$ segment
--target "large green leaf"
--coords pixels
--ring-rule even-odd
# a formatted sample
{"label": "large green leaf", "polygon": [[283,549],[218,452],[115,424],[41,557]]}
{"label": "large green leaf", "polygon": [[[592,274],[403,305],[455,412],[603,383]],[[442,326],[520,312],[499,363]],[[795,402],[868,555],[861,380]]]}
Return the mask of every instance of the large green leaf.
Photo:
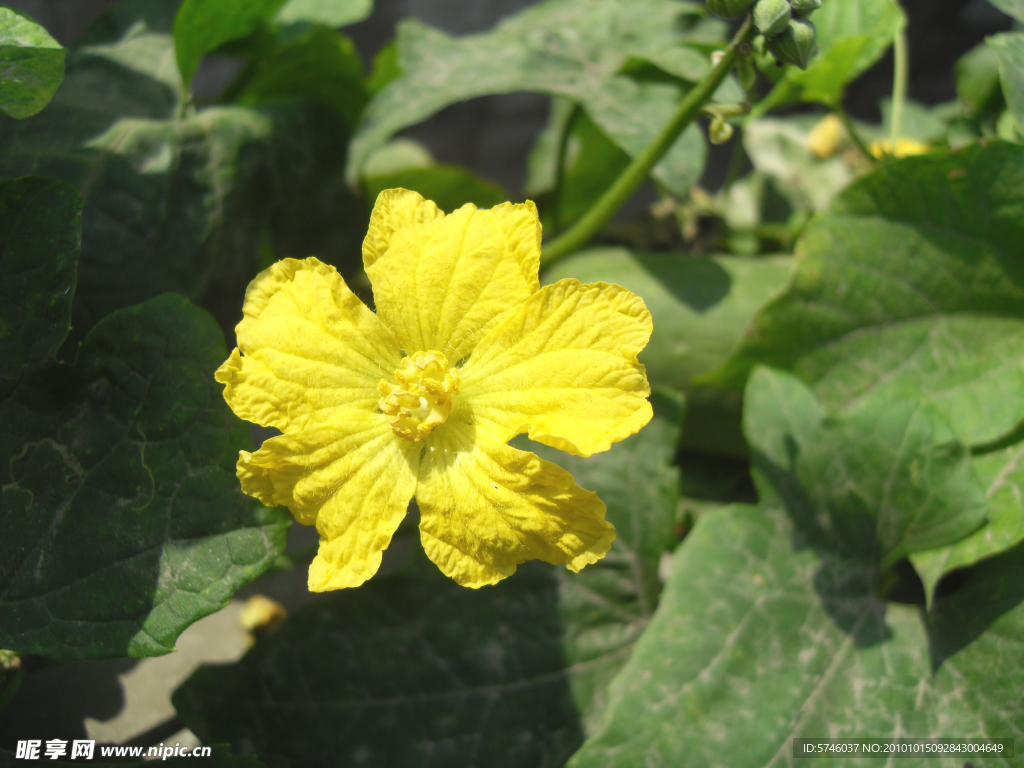
{"label": "large green leaf", "polygon": [[955,68],[957,97],[966,115],[972,118],[977,118],[987,113],[996,111],[1002,104],[1000,84],[1000,68],[999,55],[995,49],[985,43],[981,43],[962,56],[957,62]]}
{"label": "large green leaf", "polygon": [[1024,417],[1024,263],[1018,246],[1024,239],[1024,148],[995,141],[986,147],[971,146],[956,154],[940,153],[890,163],[852,185],[834,201],[835,214],[817,221],[798,244],[796,270],[787,290],[756,317],[738,353],[711,378],[739,388],[751,367],[758,362],[793,370],[810,384],[829,411],[854,406],[867,400],[923,397],[941,410],[961,441],[973,445],[991,442],[1012,430]]}
{"label": "large green leaf", "polygon": [[468,591],[445,578],[418,552],[400,573],[376,578],[362,587],[320,599],[300,611],[234,665],[202,667],[172,698],[183,721],[203,738],[253,743],[261,757],[285,764],[311,766],[367,763],[385,765],[459,765],[516,766],[561,765],[601,719],[607,682],[621,668],[655,608],[659,591],[658,562],[674,542],[672,531],[677,502],[677,474],[670,464],[678,428],[678,412],[669,400],[657,400],[655,420],[639,434],[590,459],[573,458],[525,440],[517,445],[559,460],[582,485],[599,493],[619,534],[609,555],[577,574],[531,562],[496,587]]}
{"label": "large green leaf", "polygon": [[0,398],[8,397],[22,377],[33,368],[48,361],[68,333],[81,233],[81,198],[69,184],[51,179],[29,177],[0,185],[0,274],[4,275],[0,287]]}
{"label": "large green leaf", "polygon": [[977,530],[986,520],[988,501],[975,475],[968,450],[956,438],[934,406],[918,401],[873,401],[838,417],[828,415],[805,384],[791,375],[761,367],[752,373],[744,399],[744,431],[751,448],[753,469],[762,503],[783,504],[813,544],[856,560],[887,566],[912,553],[952,544]]}
{"label": "large green leaf", "polygon": [[[791,764],[793,737],[1024,737],[1024,717],[1019,692],[1024,680],[1024,624],[1022,548],[984,566],[959,593],[937,602],[933,616],[926,623],[917,607],[881,602],[870,591],[870,575],[857,565],[809,547],[784,513],[766,508],[736,507],[703,515],[674,558],[669,582],[653,622],[611,688],[609,711],[602,728],[568,764],[574,768],[648,765],[747,768]],[[863,765],[863,759],[836,758],[799,764],[849,768]],[[947,758],[919,759],[913,764],[935,768],[954,764]],[[985,764],[1010,767],[1019,764],[1018,758],[990,758]]]}
{"label": "large green leaf", "polygon": [[896,0],[825,0],[821,9],[815,12],[812,19],[817,29],[818,52],[805,71],[790,66],[766,98],[757,106],[759,114],[794,101],[819,102],[832,106],[841,102],[846,86],[876,62],[892,44],[895,36],[905,26],[906,20]]}
{"label": "large green leaf", "polygon": [[0,647],[62,659],[158,655],[173,650],[176,637],[192,622],[223,607],[234,591],[267,569],[283,548],[289,523],[283,510],[269,510],[241,494],[233,471],[239,450],[250,447],[247,426],[228,411],[211,371],[227,356],[220,332],[208,315],[170,294],[113,314],[96,326],[83,344],[73,366],[52,359],[67,332],[77,246],[79,204],[76,194],[61,182],[32,178],[0,185],[0,285],[17,292],[5,297],[5,311],[26,320],[25,331],[4,334],[3,388],[0,392]]}
{"label": "large green leaf", "polygon": [[190,85],[196,69],[204,55],[218,48],[225,43],[251,34],[262,28],[281,8],[286,0],[185,0],[179,9],[174,24],[174,42],[179,69],[186,87]]}
{"label": "large green leaf", "polygon": [[[697,24],[699,7],[670,0],[637,0],[625,4],[616,0],[549,0],[502,21],[492,32],[455,39],[412,20],[399,25],[397,40],[401,76],[389,83],[371,102],[352,147],[348,178],[354,183],[360,178],[366,160],[394,134],[453,103],[489,94],[534,91],[564,97],[582,106],[597,126],[632,157],[643,151],[669,119],[682,93],[676,84],[636,79],[619,73],[631,59],[645,58],[645,52],[683,45],[689,40],[706,40],[707,29]],[[690,128],[656,168],[654,176],[677,194],[685,193],[699,177],[704,165],[705,146],[698,129]]]}
{"label": "large green leaf", "polygon": [[1007,104],[1016,119],[1019,126],[1024,126],[1024,34],[1018,33],[1012,33],[993,36],[987,40],[988,45],[995,50],[999,58],[1000,79]]}
{"label": "large green leaf", "polygon": [[63,79],[64,71],[65,50],[40,26],[24,15],[8,8],[0,7],[0,110],[12,117],[22,119],[38,113],[47,105]]}

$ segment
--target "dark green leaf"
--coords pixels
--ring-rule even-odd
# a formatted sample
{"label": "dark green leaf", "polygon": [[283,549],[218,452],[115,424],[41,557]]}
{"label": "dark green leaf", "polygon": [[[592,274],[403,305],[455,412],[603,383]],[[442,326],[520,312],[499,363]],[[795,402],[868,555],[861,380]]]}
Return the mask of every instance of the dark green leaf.
{"label": "dark green leaf", "polygon": [[[484,95],[520,91],[534,91],[566,98],[581,105],[597,126],[632,157],[643,151],[670,117],[682,93],[676,85],[658,82],[640,82],[619,73],[630,58],[642,58],[645,52],[682,45],[700,34],[697,6],[672,0],[637,0],[626,4],[615,0],[594,0],[582,14],[576,0],[550,0],[504,20],[491,32],[455,39],[410,20],[399,25],[397,41],[400,74],[372,100],[353,144],[349,172],[350,181],[356,183],[368,158],[395,133],[432,115],[449,104]],[[690,128],[656,168],[654,176],[676,194],[684,194],[699,177],[704,163],[705,145],[698,130]]]}
{"label": "dark green leaf", "polygon": [[184,84],[188,87],[203,56],[230,41],[245,37],[260,29],[282,8],[285,0],[185,0],[179,9],[174,24],[174,40],[178,65]]}
{"label": "dark green leaf", "polygon": [[362,587],[320,599],[296,614],[235,665],[201,668],[173,697],[181,718],[202,737],[250,742],[264,758],[304,766],[351,764],[410,765],[428,760],[434,765],[541,766],[559,766],[601,720],[607,683],[622,666],[653,612],[660,589],[657,563],[674,541],[672,531],[677,501],[677,474],[670,464],[678,429],[678,407],[659,397],[654,421],[637,435],[590,459],[574,458],[524,440],[517,445],[556,459],[586,488],[599,492],[619,533],[610,554],[577,574],[530,562],[495,587],[475,591],[457,587],[419,554],[404,573],[377,578]]}
{"label": "dark green leaf", "polygon": [[325,105],[337,111],[348,125],[353,126],[361,113],[369,95],[363,82],[362,62],[351,40],[324,26],[311,26],[298,35],[289,35],[258,57],[251,74],[235,98],[236,103],[250,105],[278,101],[311,100]]}
{"label": "dark green leaf", "polygon": [[366,178],[363,183],[364,195],[368,204],[372,206],[380,193],[385,189],[404,188],[418,192],[427,199],[435,202],[442,211],[451,212],[470,202],[481,208],[489,208],[507,201],[510,197],[500,186],[479,177],[462,167],[449,165],[432,165],[424,168],[409,168]]}
{"label": "dark green leaf", "polygon": [[912,557],[912,561],[925,586],[926,594],[931,598],[939,581],[945,574],[1009,549],[1024,540],[1024,443],[974,458],[973,462],[976,473],[989,501],[988,523],[973,534],[950,546],[918,553]]}
{"label": "dark green leaf", "polygon": [[81,233],[81,198],[71,186],[63,182],[37,177],[31,177],[0,184],[0,275],[4,275],[0,287],[0,400],[8,397],[20,379],[31,369],[51,360],[66,336],[70,322]]}
{"label": "dark green leaf", "polygon": [[[783,512],[762,508],[740,507],[704,514],[673,560],[671,577],[654,620],[611,688],[609,711],[602,728],[568,764],[573,768],[648,765],[747,768],[790,764],[793,737],[936,736],[1022,738],[1024,718],[1019,692],[1024,680],[1024,614],[1019,551],[1015,563],[997,563],[970,597],[984,602],[988,612],[979,612],[966,596],[936,603],[935,619],[926,625],[918,608],[881,602],[871,594],[869,576],[861,567],[801,545],[802,537]],[[820,760],[828,768],[862,766],[863,758]],[[950,765],[948,758],[915,760],[927,768]],[[1016,758],[992,758],[985,763],[1008,768],[1017,764]]]}
{"label": "dark green leaf", "polygon": [[751,448],[754,475],[763,503],[775,505],[778,498],[815,545],[850,558],[887,566],[912,553],[952,544],[977,530],[985,521],[989,505],[975,475],[968,450],[957,439],[933,406],[915,401],[877,400],[839,416],[828,416],[805,383],[791,375],[760,367],[751,375],[744,403],[744,431]]}
{"label": "dark green leaf", "polygon": [[944,413],[959,440],[972,445],[991,442],[1012,430],[1024,417],[1024,266],[1018,247],[1024,236],[1024,147],[994,141],[986,147],[971,146],[956,154],[940,153],[889,163],[848,188],[834,203],[835,214],[812,226],[797,247],[797,269],[787,290],[756,317],[739,351],[712,379],[738,387],[756,362],[792,369],[810,384],[829,411],[854,406],[869,399],[925,398]]}
{"label": "dark green leaf", "polygon": [[26,16],[8,8],[0,8],[0,110],[12,117],[22,119],[38,113],[49,103],[64,77],[65,50],[40,26]]}
{"label": "dark green leaf", "polygon": [[[202,765],[208,768],[263,768],[264,764],[255,756],[238,756],[231,753],[229,749],[222,745],[213,745],[211,754],[200,758]],[[110,768],[127,765],[150,766],[150,761],[126,762],[123,758],[114,762],[106,762],[101,755],[100,749],[94,749],[94,760],[85,761],[86,764],[95,768]],[[24,760],[17,759],[15,755],[0,748],[0,768],[20,768],[26,764]],[[185,766],[194,766],[196,758],[191,755],[184,757],[170,757],[161,759],[161,765],[177,768]],[[55,766],[76,766],[82,764],[82,760],[52,760],[47,760],[46,765]],[[45,743],[40,747],[40,755],[44,755]],[[71,744],[67,743],[68,756],[71,751]],[[143,752],[149,749],[145,747]]]}
{"label": "dark green leaf", "polygon": [[1018,33],[998,35],[988,39],[988,45],[995,50],[999,58],[999,72],[1003,90],[1007,104],[1016,119],[1019,126],[1024,126],[1024,34]]}
{"label": "dark green leaf", "polygon": [[77,242],[77,197],[63,183],[25,178],[0,186],[0,232],[11,236],[0,253],[0,285],[22,289],[10,299],[13,311],[37,330],[8,337],[5,346],[4,389],[0,394],[0,647],[64,659],[159,655],[173,650],[175,639],[190,623],[223,607],[234,591],[267,569],[283,548],[289,524],[285,511],[268,509],[241,494],[234,471],[238,450],[250,447],[247,426],[229,412],[211,372],[227,355],[220,332],[209,316],[173,294],[112,314],[97,325],[85,341],[73,366],[55,362],[52,355],[66,333]]}
{"label": "dark green leaf", "polygon": [[373,9],[373,0],[288,0],[276,15],[274,21],[280,24],[303,23],[321,24],[330,27],[341,27],[361,21],[370,16]]}
{"label": "dark green leaf", "polygon": [[757,108],[759,113],[796,101],[824,103],[831,106],[841,102],[846,86],[878,60],[892,44],[895,36],[907,22],[898,4],[893,0],[825,0],[822,8],[814,13],[812,20],[816,27],[819,52],[811,60],[806,70],[788,66],[782,78]]}

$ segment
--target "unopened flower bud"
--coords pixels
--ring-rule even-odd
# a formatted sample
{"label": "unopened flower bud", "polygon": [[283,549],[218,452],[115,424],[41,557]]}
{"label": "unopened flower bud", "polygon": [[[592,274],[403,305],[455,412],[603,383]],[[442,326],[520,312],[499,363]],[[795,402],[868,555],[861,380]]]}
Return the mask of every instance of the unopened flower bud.
{"label": "unopened flower bud", "polygon": [[709,126],[709,139],[712,144],[719,145],[727,143],[734,136],[734,128],[720,116],[716,116],[712,120]]}
{"label": "unopened flower bud", "polygon": [[754,4],[755,0],[707,0],[707,7],[710,12],[719,17],[725,19],[735,19],[744,16]]}
{"label": "unopened flower bud", "polygon": [[810,60],[817,51],[816,30],[812,22],[807,20],[794,18],[789,20],[787,29],[781,34],[769,40],[768,46],[771,53],[780,62],[791,64],[805,70]]}
{"label": "unopened flower bud", "polygon": [[820,8],[822,3],[821,0],[791,0],[792,14],[798,17],[804,17]]}
{"label": "unopened flower bud", "polygon": [[753,12],[754,23],[759,31],[767,37],[771,38],[784,32],[787,28],[792,12],[789,0],[758,0]]}

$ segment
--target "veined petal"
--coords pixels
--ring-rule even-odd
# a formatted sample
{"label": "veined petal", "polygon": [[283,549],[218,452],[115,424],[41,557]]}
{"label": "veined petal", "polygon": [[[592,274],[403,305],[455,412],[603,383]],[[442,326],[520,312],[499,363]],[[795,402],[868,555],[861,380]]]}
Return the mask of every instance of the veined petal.
{"label": "veined petal", "polygon": [[505,204],[483,211],[470,204],[448,215],[440,214],[432,219],[418,194],[392,189],[390,197],[382,192],[373,215],[374,222],[364,244],[364,264],[372,284],[378,317],[395,332],[406,352],[438,350],[455,363],[471,352],[480,338],[539,289],[540,223],[534,203]]}
{"label": "veined petal", "polygon": [[568,279],[544,287],[484,338],[460,372],[463,399],[477,421],[479,429],[489,432],[500,443],[528,430],[530,438],[577,455],[587,456],[604,450],[642,428],[652,417],[645,367],[636,360],[652,332],[651,317],[642,299],[624,288],[603,283],[584,284]]}
{"label": "veined petal", "polygon": [[604,520],[606,507],[596,494],[578,488],[569,472],[532,454],[502,444],[478,440],[470,423],[450,423],[431,441],[421,461],[416,496],[421,513],[420,538],[428,556],[447,575],[463,586],[478,587],[495,583],[512,574],[518,564],[536,558],[552,564],[565,564],[574,572],[604,557],[615,537],[615,528]]}
{"label": "veined petal", "polygon": [[380,414],[354,411],[313,428],[268,439],[256,453],[242,452],[236,469],[243,491],[269,506],[286,505],[301,524],[315,524],[320,535],[319,553],[309,568],[309,590],[320,591],[359,586],[378,571],[382,554],[404,516],[416,486],[417,467],[421,445],[400,440],[391,430],[387,417]]}
{"label": "veined petal", "polygon": [[238,417],[286,431],[304,428],[342,410],[375,410],[379,395],[376,387],[382,377],[391,375],[401,359],[397,340],[347,286],[334,268],[313,258],[303,260],[285,259],[259,274],[251,283],[246,293],[242,320],[236,328],[238,347],[216,373],[216,379],[225,385],[225,398]]}

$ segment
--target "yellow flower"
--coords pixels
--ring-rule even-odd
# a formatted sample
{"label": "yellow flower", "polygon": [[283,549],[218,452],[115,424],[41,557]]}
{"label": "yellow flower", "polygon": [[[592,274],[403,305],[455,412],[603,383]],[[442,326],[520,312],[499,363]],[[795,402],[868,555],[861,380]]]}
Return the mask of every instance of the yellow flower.
{"label": "yellow flower", "polygon": [[566,470],[505,443],[524,431],[532,439],[583,457],[602,451],[642,428],[652,417],[645,369],[636,359],[652,332],[651,318],[641,298],[616,285],[566,280],[541,288],[538,278],[541,232],[535,205],[507,203],[485,211],[469,204],[447,216],[415,192],[397,189],[379,195],[363,246],[364,265],[373,285],[376,315],[360,302],[333,268],[314,259],[284,259],[259,275],[247,289],[236,349],[216,373],[230,407],[242,418],[283,431],[253,453],[241,452],[237,468],[243,491],[270,505],[286,505],[300,523],[317,525],[320,549],[309,570],[309,589],[318,591],[358,586],[373,575],[413,496],[421,511],[420,536],[427,555],[447,575],[469,588],[493,584],[513,573],[519,563],[535,558],[576,571],[606,555],[616,534],[597,495],[579,488]]}
{"label": "yellow flower", "polygon": [[910,138],[899,138],[896,143],[895,153],[893,153],[893,144],[891,139],[879,140],[871,143],[868,148],[870,152],[875,158],[880,159],[893,156],[899,158],[929,153],[931,149],[928,145]]}
{"label": "yellow flower", "polygon": [[806,147],[811,154],[820,159],[826,159],[832,157],[840,148],[846,138],[845,129],[841,121],[833,112],[816,124],[809,133],[806,140]]}

